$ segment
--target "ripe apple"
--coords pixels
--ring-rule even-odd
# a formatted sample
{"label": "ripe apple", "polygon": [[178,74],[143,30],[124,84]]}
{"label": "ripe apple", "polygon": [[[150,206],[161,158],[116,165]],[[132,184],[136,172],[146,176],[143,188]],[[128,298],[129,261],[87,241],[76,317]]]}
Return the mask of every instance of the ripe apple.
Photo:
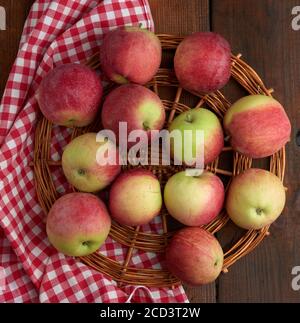
{"label": "ripe apple", "polygon": [[[169,127],[169,131],[177,130],[181,131],[182,141],[173,140],[171,135],[171,145],[170,149],[172,155],[175,160],[185,163],[192,163],[198,157],[197,154],[202,151],[197,145],[196,135],[196,131],[199,130],[204,132],[204,163],[205,165],[213,161],[221,152],[224,146],[224,138],[221,123],[215,114],[208,110],[203,108],[196,108],[182,113],[175,118],[171,123]],[[189,130],[192,132],[192,137],[186,135],[184,131]]]}
{"label": "ripe apple", "polygon": [[121,84],[132,82],[132,83],[145,84],[152,79],[157,72],[161,62],[162,50],[160,41],[156,35],[148,30],[137,27],[125,26],[109,32],[104,38],[100,53],[100,57],[101,67],[107,77],[114,82]]}
{"label": "ripe apple", "polygon": [[177,173],[168,179],[164,191],[164,201],[167,209],[170,215],[180,222],[188,226],[199,226],[207,224],[217,217],[221,210],[224,202],[224,197],[225,193],[223,184],[219,177],[208,171],[204,171],[200,176],[187,176],[185,171]]}
{"label": "ripe apple", "polygon": [[46,118],[55,124],[70,127],[82,127],[91,123],[94,119],[99,108],[102,95],[102,86],[101,81],[96,72],[86,66],[77,64],[70,63],[54,68],[42,81],[38,89],[36,97],[41,111]]}
{"label": "ripe apple", "polygon": [[[128,134],[135,129],[145,133],[147,138],[151,138],[151,130],[161,130],[165,121],[165,111],[161,100],[154,92],[140,85],[134,84],[129,84],[127,85],[123,85],[115,89],[106,98],[102,110],[102,123],[105,129],[112,130],[116,135],[118,139],[119,135],[119,122],[126,122]],[[134,143],[129,142],[128,147],[134,145]]]}
{"label": "ripe apple", "polygon": [[122,224],[130,226],[136,226],[149,223],[154,217],[158,215],[162,206],[162,198],[159,180],[149,171],[144,169],[134,169],[125,172],[120,175],[113,184],[110,191],[109,202],[109,207],[111,215],[115,220]]}
{"label": "ripe apple", "polygon": [[175,72],[181,86],[190,92],[201,93],[209,93],[220,89],[228,82],[231,74],[231,49],[229,44],[223,37],[218,34],[210,32],[196,32],[186,37],[178,46],[175,54],[174,63]]}
{"label": "ripe apple", "polygon": [[286,198],[285,194],[285,190],[282,183],[278,177],[266,170],[253,168],[245,171],[234,178],[231,183],[227,194],[226,205],[226,209],[229,216],[234,223],[240,227],[246,229],[260,229],[274,222],[280,215],[284,208]]}
{"label": "ripe apple", "polygon": [[201,228],[197,227],[188,227],[180,230],[173,236],[166,250],[166,261],[169,271],[185,283],[194,286],[205,284],[212,282],[218,277],[222,269],[224,256],[222,248],[217,240],[213,235]]}
{"label": "ripe apple", "polygon": [[231,144],[234,149],[244,155],[251,158],[261,158],[269,156],[273,154],[279,150],[289,141],[291,132],[291,125],[283,107],[280,103],[271,97],[262,95],[251,95],[242,98],[232,105],[228,110],[224,118],[224,128],[231,138]]}
{"label": "ripe apple", "polygon": [[95,252],[103,244],[107,237],[111,226],[111,220],[105,205],[99,198],[92,194],[86,193],[70,193],[59,198],[53,205],[48,214],[47,218],[46,229],[49,241],[56,249],[69,256],[84,256]]}
{"label": "ripe apple", "polygon": [[[119,173],[121,169],[119,161],[119,156],[118,149],[112,141],[108,140],[102,136],[97,137],[97,133],[86,133],[72,140],[65,148],[62,157],[62,165],[63,171],[69,183],[79,190],[86,192],[95,192],[101,190],[111,183]],[[98,156],[104,156],[107,154],[105,160],[99,161]]]}

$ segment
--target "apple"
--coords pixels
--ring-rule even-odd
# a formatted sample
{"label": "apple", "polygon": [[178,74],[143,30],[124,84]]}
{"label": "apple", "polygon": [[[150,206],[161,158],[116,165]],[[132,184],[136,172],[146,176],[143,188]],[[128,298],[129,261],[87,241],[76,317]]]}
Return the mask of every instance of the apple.
{"label": "apple", "polygon": [[160,41],[156,35],[150,31],[138,27],[126,26],[111,31],[105,36],[100,51],[100,57],[101,67],[108,79],[120,84],[130,83],[145,84],[153,78],[157,72],[161,62],[162,50]]}
{"label": "apple", "polygon": [[[182,140],[173,140],[171,135],[171,154],[175,160],[188,164],[192,164],[202,150],[198,146],[202,143],[197,143],[196,136],[196,130],[203,131],[204,137],[204,164],[206,165],[216,159],[221,152],[224,146],[224,138],[221,123],[215,114],[208,110],[203,108],[195,108],[182,113],[173,120],[169,126],[169,131],[179,130],[181,134]],[[188,130],[192,132],[192,136],[189,136],[184,132]]]}
{"label": "apple", "polygon": [[181,42],[177,48],[174,59],[174,64],[175,72],[181,86],[188,91],[198,93],[209,93],[220,89],[229,81],[231,73],[231,48],[227,41],[220,35],[212,32],[197,32],[188,36]]}
{"label": "apple", "polygon": [[164,191],[164,199],[165,205],[170,215],[180,222],[188,226],[199,226],[207,224],[217,217],[221,210],[224,202],[224,197],[225,193],[223,184],[219,177],[208,171],[204,171],[200,176],[187,176],[186,172],[182,171],[175,174],[168,179]]}
{"label": "apple", "polygon": [[100,105],[103,91],[101,81],[96,72],[86,66],[78,64],[71,63],[56,67],[43,79],[37,91],[36,97],[41,111],[45,117],[54,124],[70,127],[82,127],[88,125],[94,120]]}
{"label": "apple", "polygon": [[61,197],[54,203],[49,212],[47,218],[46,229],[49,241],[58,251],[70,256],[84,256],[92,253],[99,249],[106,239],[110,230],[111,224],[111,220],[105,205],[99,198],[92,194],[88,193],[70,193]]}
{"label": "apple", "polygon": [[185,283],[194,286],[201,285],[213,282],[219,275],[222,269],[224,256],[222,248],[216,238],[210,233],[199,227],[189,227],[180,230],[173,236],[166,250],[166,263],[170,272]]}
{"label": "apple", "polygon": [[[106,97],[102,110],[102,123],[105,129],[112,130],[116,135],[118,139],[119,135],[119,122],[126,122],[128,134],[134,130],[138,130],[144,133],[146,138],[151,138],[151,130],[158,130],[162,129],[165,121],[165,110],[161,100],[154,92],[140,85],[134,84],[127,84],[119,87],[114,90]],[[129,142],[128,147],[132,146],[134,143]],[[143,137],[141,132],[141,139]]]}
{"label": "apple", "polygon": [[[104,188],[110,184],[120,172],[121,168],[119,161],[119,155],[118,150],[114,143],[103,136],[100,136],[95,133],[86,133],[72,140],[65,148],[62,157],[62,165],[63,171],[69,183],[79,190],[85,192],[96,192]],[[101,156],[106,157],[102,161],[100,160]]]}
{"label": "apple", "polygon": [[269,225],[279,217],[284,208],[286,198],[284,186],[278,177],[267,170],[251,168],[233,178],[228,191],[226,201],[226,209],[229,216],[234,223],[238,226],[245,229],[255,229],[257,230]]}
{"label": "apple", "polygon": [[229,108],[224,117],[224,127],[231,139],[231,144],[233,149],[246,156],[252,158],[261,158],[269,156],[273,154],[279,150],[289,141],[291,133],[291,125],[284,109],[280,103],[271,97],[262,95],[250,95],[240,99]]}
{"label": "apple", "polygon": [[153,218],[159,214],[162,206],[162,200],[160,183],[156,177],[148,170],[136,168],[122,173],[121,174],[112,185],[109,198],[109,209],[112,217],[121,224],[132,226],[136,226],[149,223]]}

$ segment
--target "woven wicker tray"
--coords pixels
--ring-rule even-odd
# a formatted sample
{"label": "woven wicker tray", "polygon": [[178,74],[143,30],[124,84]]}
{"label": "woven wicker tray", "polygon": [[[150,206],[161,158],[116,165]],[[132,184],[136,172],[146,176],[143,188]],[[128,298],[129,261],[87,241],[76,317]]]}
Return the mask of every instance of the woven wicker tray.
{"label": "woven wicker tray", "polygon": [[[98,253],[79,258],[81,261],[96,270],[106,274],[121,284],[129,284],[161,287],[174,286],[181,282],[166,270],[136,268],[128,266],[134,249],[153,252],[163,253],[169,238],[173,235],[168,230],[168,214],[164,207],[160,215],[162,219],[164,234],[159,234],[140,232],[139,227],[133,228],[113,222],[110,234],[111,238],[129,248],[124,263],[117,262]],[[50,160],[50,149],[52,124],[42,117],[38,122],[35,135],[34,154],[34,159],[33,163],[37,196],[40,204],[46,214],[59,196],[54,185],[51,174],[53,167],[62,167],[60,162]],[[181,103],[184,91],[180,87],[172,69],[161,68],[155,77],[147,86],[159,95],[163,101],[169,122],[179,113],[194,108]],[[261,94],[271,96],[273,90],[267,88],[254,70],[241,59],[241,53],[236,56],[232,54],[232,79],[242,87],[250,94]],[[226,188],[230,182],[231,177],[252,166],[252,160],[233,151],[231,147],[226,144],[221,156],[206,168],[224,178],[227,177]],[[269,226],[259,230],[251,230],[244,233],[225,253],[223,272],[226,273],[231,265],[257,247],[269,232]],[[224,114],[231,104],[229,100],[219,91],[210,95],[188,94],[198,98],[196,106],[200,107],[204,105],[212,110],[222,120]],[[270,171],[275,174],[283,181],[285,168],[285,147],[271,157],[266,160]],[[175,173],[182,170],[182,166],[142,166],[151,170],[159,179],[163,187],[169,177]],[[160,34],[159,36],[164,51],[168,51],[174,54],[175,50],[183,38],[170,35]],[[222,228],[228,223],[228,217],[224,211],[212,222],[204,228],[213,233],[220,232],[222,235]],[[86,128],[73,129],[73,138],[85,132],[99,130],[99,119]],[[222,169],[219,161],[223,154],[231,154],[232,165],[229,170]],[[164,100],[161,88],[172,87],[174,92],[174,100]],[[98,55],[94,55],[86,64],[94,69],[99,68]],[[107,88],[106,93],[114,86],[110,84]]]}

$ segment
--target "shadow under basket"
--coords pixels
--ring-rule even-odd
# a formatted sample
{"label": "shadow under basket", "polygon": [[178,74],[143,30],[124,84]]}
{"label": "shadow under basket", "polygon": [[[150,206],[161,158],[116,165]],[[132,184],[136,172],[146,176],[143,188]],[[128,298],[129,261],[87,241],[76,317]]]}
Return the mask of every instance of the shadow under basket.
{"label": "shadow under basket", "polygon": [[[175,231],[169,230],[169,216],[164,206],[160,215],[162,219],[163,234],[141,232],[139,227],[129,227],[113,222],[110,233],[111,238],[128,248],[124,263],[120,263],[97,252],[86,257],[79,257],[80,261],[96,270],[105,274],[112,278],[120,284],[142,285],[156,287],[172,287],[177,285],[181,282],[166,269],[138,268],[129,265],[134,250],[137,249],[148,252],[163,253],[170,238]],[[166,110],[167,118],[166,128],[176,115],[184,111],[197,107],[205,106],[215,113],[222,121],[224,114],[231,104],[229,100],[219,91],[206,95],[188,93],[180,87],[172,68],[165,68],[161,67],[155,77],[147,86],[161,97]],[[34,147],[34,160],[33,164],[36,190],[39,203],[46,214],[60,194],[56,190],[51,174],[53,167],[61,167],[61,161],[50,161],[51,136],[52,124],[42,117],[37,124]],[[259,230],[243,231],[235,241],[231,241],[224,251],[224,259],[223,272],[226,273],[231,265],[257,247],[269,233],[269,226]],[[221,177],[227,189],[232,177],[252,166],[252,160],[233,151],[226,143],[221,155],[206,168]],[[231,80],[239,85],[243,90],[250,94],[260,94],[271,96],[273,89],[267,89],[257,73],[246,63],[241,58],[241,54],[231,56],[232,63]],[[264,159],[264,167],[276,175],[283,181],[285,169],[285,147],[271,157]],[[182,38],[170,35],[159,34],[165,56],[171,61]],[[141,166],[151,170],[160,180],[162,187],[170,176],[184,168],[172,165],[168,166]],[[224,209],[219,216],[212,222],[203,228],[214,234],[218,232],[218,238],[222,238],[222,232],[229,219]],[[99,131],[101,122],[99,117],[89,127],[73,129],[72,138],[86,132]],[[98,69],[100,65],[98,55],[94,55],[86,64],[94,69]],[[224,168],[221,161],[224,154],[229,161]],[[190,107],[183,101],[197,102]],[[110,84],[106,89],[106,95],[114,85]],[[168,93],[168,99],[165,99],[164,93]],[[124,166],[124,168],[131,168],[134,166]]]}

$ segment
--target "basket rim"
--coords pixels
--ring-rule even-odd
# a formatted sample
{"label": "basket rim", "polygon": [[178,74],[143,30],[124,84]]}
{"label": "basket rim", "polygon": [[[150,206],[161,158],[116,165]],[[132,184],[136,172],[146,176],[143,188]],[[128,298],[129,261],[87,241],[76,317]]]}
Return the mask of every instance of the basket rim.
{"label": "basket rim", "polygon": [[[124,264],[119,263],[98,253],[79,258],[82,262],[99,271],[103,272],[122,284],[140,284],[148,286],[164,287],[175,286],[181,282],[166,270],[154,269],[144,269],[128,266],[134,249],[155,252],[163,252],[172,233],[167,231],[166,217],[162,214],[164,233],[160,234],[141,232],[139,227],[132,228],[113,223],[110,235],[114,240],[128,247],[128,251]],[[46,214],[58,196],[51,178],[51,167],[60,166],[60,162],[50,160],[51,123],[42,117],[35,130],[34,155],[33,163],[35,183],[39,203]],[[231,76],[237,82],[250,94],[261,94],[272,96],[273,90],[266,87],[256,71],[243,60],[241,54],[235,55],[231,54],[232,67]],[[223,272],[227,272],[229,267],[242,257],[256,248],[269,233],[269,225],[260,230],[249,230],[228,250],[224,254]],[[160,86],[168,86],[177,87],[174,101],[168,100],[163,100],[165,106],[171,110],[170,114],[174,116],[177,110],[192,108],[180,102],[182,91],[172,69],[160,68],[155,78],[146,85],[151,88],[157,93]],[[220,117],[222,118],[230,104],[221,91],[205,95],[194,93],[199,99],[199,108],[204,103]],[[228,176],[234,176],[252,166],[252,160],[233,151],[233,169],[230,173],[218,168],[218,159],[207,167],[213,172]],[[285,146],[282,149],[270,157],[269,170],[283,181],[285,170]],[[174,50],[184,37],[165,34],[157,34],[164,50]],[[203,228],[214,234],[223,228],[229,220],[224,211],[219,217]],[[94,69],[99,67],[98,54],[94,54],[85,64]],[[74,129],[72,138],[81,133],[83,129]],[[230,146],[226,149],[230,152]]]}

